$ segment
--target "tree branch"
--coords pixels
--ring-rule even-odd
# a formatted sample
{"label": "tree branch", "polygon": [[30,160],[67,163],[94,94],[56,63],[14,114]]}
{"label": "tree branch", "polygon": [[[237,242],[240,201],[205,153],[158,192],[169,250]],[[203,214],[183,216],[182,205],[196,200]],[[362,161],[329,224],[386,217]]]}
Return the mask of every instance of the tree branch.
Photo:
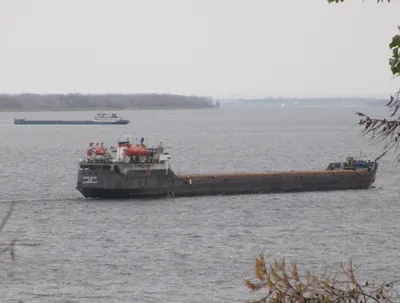
{"label": "tree branch", "polygon": [[0,224],[0,232],[2,231],[10,217],[13,211],[14,207],[16,203],[15,201],[13,202],[12,202],[7,212],[6,216],[5,216]]}
{"label": "tree branch", "polygon": [[[5,217],[3,219],[0,224],[0,233],[6,225],[8,221],[11,216],[15,206],[16,202],[14,202],[16,201],[12,202],[7,212]],[[15,244],[16,240],[13,240],[7,247],[1,250],[0,251],[0,255],[10,250],[10,254],[13,261],[15,261]]]}
{"label": "tree branch", "polygon": [[[307,275],[305,281],[299,278],[297,271],[290,271],[289,267],[286,267],[283,258],[282,264],[276,261],[270,264],[268,271],[262,254],[256,261],[255,271],[257,282],[252,282],[249,280],[244,280],[246,285],[253,292],[265,289],[266,293],[262,298],[254,302],[285,303],[343,303],[347,302],[354,303],[370,303],[392,302],[400,298],[398,293],[393,286],[397,281],[382,284],[378,287],[367,282],[363,283],[358,282],[355,276],[356,269],[350,261],[346,268],[342,262],[340,274],[343,278],[338,280],[337,276],[330,273],[319,276],[306,271]],[[292,264],[292,268],[297,268],[296,264]]]}

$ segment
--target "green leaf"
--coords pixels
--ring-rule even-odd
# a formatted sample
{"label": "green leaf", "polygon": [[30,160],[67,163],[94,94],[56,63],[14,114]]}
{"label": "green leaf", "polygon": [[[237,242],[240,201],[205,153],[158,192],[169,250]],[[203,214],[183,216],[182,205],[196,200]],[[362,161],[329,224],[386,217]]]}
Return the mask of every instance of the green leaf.
{"label": "green leaf", "polygon": [[393,48],[397,46],[398,47],[400,47],[400,35],[396,35],[392,37],[392,40],[390,44],[389,45],[390,48]]}
{"label": "green leaf", "polygon": [[399,59],[399,47],[395,47],[394,49],[393,47],[393,57],[396,61],[397,60]]}

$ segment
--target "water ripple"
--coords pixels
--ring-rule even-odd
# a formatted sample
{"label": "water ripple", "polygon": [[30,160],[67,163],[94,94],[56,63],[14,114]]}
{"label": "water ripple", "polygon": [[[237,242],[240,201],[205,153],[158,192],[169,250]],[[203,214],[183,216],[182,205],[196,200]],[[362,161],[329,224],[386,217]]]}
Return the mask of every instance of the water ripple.
{"label": "water ripple", "polygon": [[[3,167],[0,173],[0,214],[4,214],[12,201],[17,201],[14,212],[1,235],[1,243],[5,245],[16,238],[16,262],[4,254],[0,263],[1,295],[4,301],[45,302],[242,302],[251,298],[242,280],[252,276],[255,256],[263,251],[269,259],[285,256],[311,270],[334,268],[351,257],[361,266],[360,276],[375,280],[393,278],[400,275],[400,269],[395,266],[399,257],[400,238],[398,234],[400,213],[398,185],[400,176],[391,156],[382,159],[374,188],[368,190],[339,192],[205,197],[136,201],[99,201],[83,199],[75,189],[77,161],[89,141],[98,140],[113,144],[122,133],[148,137],[156,144],[161,139],[172,148],[176,172],[204,172],[291,169],[321,169],[341,154],[364,152],[372,158],[380,153],[380,146],[369,146],[365,139],[357,137],[358,130],[354,125],[355,118],[350,110],[341,108],[288,108],[275,112],[269,108],[253,108],[249,106],[241,109],[222,108],[215,111],[155,111],[123,112],[134,123],[125,127],[39,127],[20,127],[4,124],[12,119],[13,113],[0,113],[3,154]],[[93,114],[86,113],[54,113],[67,118]]]}

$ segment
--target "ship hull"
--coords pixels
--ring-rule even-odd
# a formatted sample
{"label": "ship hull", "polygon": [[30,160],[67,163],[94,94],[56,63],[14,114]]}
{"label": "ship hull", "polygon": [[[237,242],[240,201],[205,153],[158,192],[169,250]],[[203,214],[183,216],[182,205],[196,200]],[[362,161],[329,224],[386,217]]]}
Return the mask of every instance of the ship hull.
{"label": "ship hull", "polygon": [[89,177],[84,171],[78,171],[78,178],[77,189],[85,198],[114,199],[123,199],[169,197],[220,195],[259,194],[294,192],[347,190],[368,189],[374,182],[377,169],[377,163],[373,168],[361,170],[310,171],[290,172],[234,174],[206,175],[186,176],[174,174],[172,170],[166,170],[152,171],[150,176],[138,171],[125,175],[120,173],[119,169],[100,170]]}
{"label": "ship hull", "polygon": [[62,120],[30,120],[14,119],[14,125],[125,125],[129,123],[129,121],[127,120],[122,120],[114,122],[99,122],[88,120],[75,121],[71,120],[72,121]]}

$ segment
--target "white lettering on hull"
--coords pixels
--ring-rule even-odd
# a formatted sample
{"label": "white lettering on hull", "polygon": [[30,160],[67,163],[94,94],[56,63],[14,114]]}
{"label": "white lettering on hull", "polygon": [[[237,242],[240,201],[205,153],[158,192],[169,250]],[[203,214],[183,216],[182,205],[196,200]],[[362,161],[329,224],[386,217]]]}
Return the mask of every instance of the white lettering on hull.
{"label": "white lettering on hull", "polygon": [[83,176],[83,179],[82,183],[85,184],[89,184],[98,183],[97,176]]}

